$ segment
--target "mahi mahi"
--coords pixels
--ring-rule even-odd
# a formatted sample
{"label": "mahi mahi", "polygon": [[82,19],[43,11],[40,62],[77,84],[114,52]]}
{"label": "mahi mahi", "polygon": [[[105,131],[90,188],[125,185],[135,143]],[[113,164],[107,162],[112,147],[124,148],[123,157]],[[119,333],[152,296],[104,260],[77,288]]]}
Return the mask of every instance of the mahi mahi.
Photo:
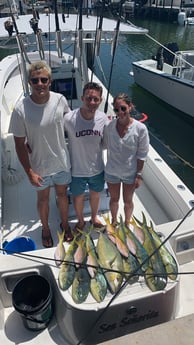
{"label": "mahi mahi", "polygon": [[142,224],[138,219],[134,217],[135,221],[136,221],[141,225],[144,232],[145,236],[144,246],[150,257],[149,262],[149,266],[146,270],[145,275],[145,279],[146,283],[151,290],[152,291],[157,291],[162,290],[166,287],[167,281],[167,276],[165,267],[162,261],[161,256],[158,250],[152,235],[149,230],[144,213],[142,211],[143,220]]}
{"label": "mahi mahi", "polygon": [[88,272],[86,268],[80,266],[76,272],[73,280],[72,287],[72,297],[75,303],[78,304],[82,303],[87,299],[90,289],[90,277]]}
{"label": "mahi mahi", "polygon": [[109,288],[112,294],[116,293],[119,289],[121,286],[123,279],[123,264],[121,255],[116,247],[105,234],[101,233],[100,233],[97,244],[97,252],[100,264],[103,270],[105,276],[107,280]]}

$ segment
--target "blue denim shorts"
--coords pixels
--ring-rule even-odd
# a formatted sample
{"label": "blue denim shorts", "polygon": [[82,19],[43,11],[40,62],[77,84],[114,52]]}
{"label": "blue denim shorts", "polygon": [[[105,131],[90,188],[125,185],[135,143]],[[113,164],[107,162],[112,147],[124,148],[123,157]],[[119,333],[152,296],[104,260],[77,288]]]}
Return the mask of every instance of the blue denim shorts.
{"label": "blue denim shorts", "polygon": [[125,177],[121,177],[110,175],[106,173],[105,174],[105,181],[111,183],[115,184],[118,183],[122,183],[120,182],[127,184],[133,184],[135,180],[135,175],[133,175]]}
{"label": "blue denim shorts", "polygon": [[69,172],[62,171],[55,174],[43,177],[43,181],[41,182],[42,186],[40,187],[35,187],[35,188],[37,191],[46,189],[47,188],[56,185],[67,185],[71,183],[71,173]]}
{"label": "blue denim shorts", "polygon": [[99,174],[91,177],[73,177],[72,175],[72,181],[70,185],[70,190],[73,195],[80,195],[84,193],[86,190],[88,186],[89,190],[92,190],[96,192],[100,192],[103,190],[104,186],[104,172],[103,172]]}

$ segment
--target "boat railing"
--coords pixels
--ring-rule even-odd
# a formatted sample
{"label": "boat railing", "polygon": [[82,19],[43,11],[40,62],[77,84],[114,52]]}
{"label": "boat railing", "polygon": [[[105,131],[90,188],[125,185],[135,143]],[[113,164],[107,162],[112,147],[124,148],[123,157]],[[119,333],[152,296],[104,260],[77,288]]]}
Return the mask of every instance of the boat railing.
{"label": "boat railing", "polygon": [[173,65],[174,65],[174,75],[175,75],[180,78],[184,78],[190,80],[194,80],[194,51],[180,51],[176,53]]}

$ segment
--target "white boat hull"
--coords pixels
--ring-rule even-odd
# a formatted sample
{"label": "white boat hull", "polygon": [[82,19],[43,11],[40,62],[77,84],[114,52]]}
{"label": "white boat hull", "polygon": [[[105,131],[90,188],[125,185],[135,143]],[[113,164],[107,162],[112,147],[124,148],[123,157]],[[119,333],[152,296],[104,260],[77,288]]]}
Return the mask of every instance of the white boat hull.
{"label": "white boat hull", "polygon": [[134,79],[137,84],[143,88],[171,106],[188,115],[194,117],[193,103],[194,91],[194,80],[187,80],[183,78],[179,78],[173,75],[167,71],[165,72],[165,63],[162,72],[156,68],[157,62],[151,59],[149,60],[144,60],[133,63],[133,67]]}

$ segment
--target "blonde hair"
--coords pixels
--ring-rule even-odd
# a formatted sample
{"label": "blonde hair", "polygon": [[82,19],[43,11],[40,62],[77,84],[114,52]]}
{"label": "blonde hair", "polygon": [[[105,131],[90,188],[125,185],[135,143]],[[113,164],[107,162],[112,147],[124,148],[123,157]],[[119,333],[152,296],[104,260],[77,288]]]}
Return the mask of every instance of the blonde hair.
{"label": "blonde hair", "polygon": [[48,77],[51,78],[51,69],[45,62],[41,61],[37,62],[35,62],[31,64],[30,65],[28,71],[28,80],[30,79],[32,72],[36,71],[45,70],[48,72]]}

